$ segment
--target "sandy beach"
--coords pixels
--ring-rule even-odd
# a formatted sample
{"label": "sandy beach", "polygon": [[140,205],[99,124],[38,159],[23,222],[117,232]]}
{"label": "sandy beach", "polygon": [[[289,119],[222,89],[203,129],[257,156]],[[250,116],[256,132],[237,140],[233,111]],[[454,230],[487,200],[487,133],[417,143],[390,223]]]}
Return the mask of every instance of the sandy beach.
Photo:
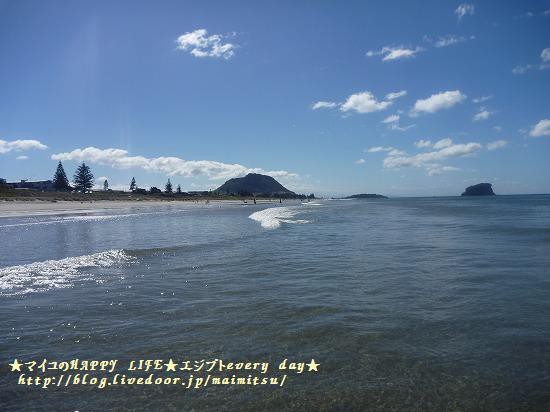
{"label": "sandy beach", "polygon": [[[97,200],[91,201],[60,201],[54,202],[37,200],[33,201],[4,201],[0,200],[0,217],[15,217],[35,215],[53,215],[77,213],[88,213],[97,212],[101,210],[108,210],[137,208],[141,209],[150,208],[188,205],[205,206],[205,200],[196,201],[164,201],[160,200],[128,201]],[[245,204],[240,200],[210,200],[208,204]],[[279,203],[274,200],[261,200],[257,199],[257,204],[270,203]],[[253,205],[253,200],[247,200],[246,204]],[[295,203],[298,201],[287,201]]]}

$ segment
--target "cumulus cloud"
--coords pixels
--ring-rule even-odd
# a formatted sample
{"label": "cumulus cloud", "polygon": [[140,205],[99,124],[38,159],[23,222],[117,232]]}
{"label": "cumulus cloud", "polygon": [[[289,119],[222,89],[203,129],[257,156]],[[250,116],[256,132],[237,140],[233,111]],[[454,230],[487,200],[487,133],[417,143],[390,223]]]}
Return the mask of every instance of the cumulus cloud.
{"label": "cumulus cloud", "polygon": [[391,123],[398,122],[400,118],[400,116],[395,114],[393,115],[391,115],[382,120],[382,123],[388,124]]}
{"label": "cumulus cloud", "polygon": [[76,149],[70,152],[60,153],[51,156],[52,160],[68,161],[66,160],[85,161],[94,164],[108,166],[118,169],[122,169],[139,168],[148,171],[162,172],[170,176],[178,176],[191,177],[203,175],[213,180],[227,179],[244,175],[248,173],[261,173],[269,175],[273,177],[294,178],[299,175],[282,170],[278,171],[265,171],[259,168],[251,168],[238,164],[229,164],[215,161],[205,160],[186,160],[176,157],[166,157],[148,158],[141,156],[130,156],[126,150],[113,148],[101,149],[94,147],[87,147],[83,149]]}
{"label": "cumulus cloud", "polygon": [[318,101],[312,105],[312,110],[315,110],[327,108],[333,108],[337,106],[337,103],[333,102],[325,101]]}
{"label": "cumulus cloud", "polygon": [[537,69],[542,70],[550,68],[550,48],[546,48],[542,50],[540,55],[541,63],[537,65],[529,64],[523,66],[519,65],[512,69],[512,73],[518,75],[525,74],[528,70],[539,68]]}
{"label": "cumulus cloud", "polygon": [[220,35],[221,34],[208,35],[207,29],[198,29],[192,32],[188,32],[178,37],[176,41],[177,47],[178,50],[189,51],[194,57],[208,57],[229,59],[234,56],[235,50],[238,46],[232,43],[224,42],[228,36]]}
{"label": "cumulus cloud", "polygon": [[358,159],[356,162],[355,160],[355,164],[364,164],[366,162],[365,159],[361,158],[362,159]]}
{"label": "cumulus cloud", "polygon": [[507,145],[507,141],[503,140],[496,140],[498,141],[491,142],[486,145],[487,149],[493,151],[491,150],[496,150],[504,147]]}
{"label": "cumulus cloud", "polygon": [[529,135],[533,137],[550,136],[550,119],[541,119],[537,124],[533,126],[529,133]]}
{"label": "cumulus cloud", "polygon": [[455,9],[454,13],[456,14],[459,21],[465,16],[469,14],[469,15],[473,15],[475,11],[475,9],[474,5],[466,3],[462,3],[464,4],[461,4]]}
{"label": "cumulus cloud", "polygon": [[438,140],[432,147],[430,141],[423,140],[416,142],[416,147],[422,147],[431,148],[431,150],[413,155],[394,149],[388,153],[383,162],[383,167],[389,169],[399,169],[407,167],[421,168],[425,170],[429,176],[446,172],[460,170],[451,166],[442,165],[441,162],[450,158],[467,156],[472,155],[482,149],[482,145],[475,142],[460,144],[456,144],[449,138]]}
{"label": "cumulus cloud", "polygon": [[371,153],[381,152],[386,151],[390,151],[395,149],[392,147],[375,146],[368,149],[366,152]]}
{"label": "cumulus cloud", "polygon": [[430,176],[438,175],[446,172],[459,171],[462,169],[456,167],[450,166],[443,166],[435,164],[436,165],[430,165],[427,169],[427,174]]}
{"label": "cumulus cloud", "polygon": [[418,141],[417,141],[414,143],[417,148],[423,148],[430,147],[432,146],[432,142],[430,140],[426,140],[422,139]]}
{"label": "cumulus cloud", "polygon": [[480,104],[478,103],[482,103],[492,98],[494,96],[490,95],[487,95],[489,96],[481,96],[477,98],[472,99],[473,103]]}
{"label": "cumulus cloud", "polygon": [[404,96],[407,95],[407,91],[406,90],[402,90],[397,92],[388,93],[385,97],[386,100],[394,100],[396,99]]}
{"label": "cumulus cloud", "polygon": [[413,49],[402,46],[386,46],[378,51],[374,51],[372,50],[367,52],[366,55],[370,57],[382,55],[383,56],[382,61],[390,61],[409,58],[415,57],[417,53],[424,51],[424,49],[420,47],[417,47]]}
{"label": "cumulus cloud", "polygon": [[480,108],[479,112],[474,115],[473,117],[473,121],[479,121],[486,120],[494,113],[490,111],[489,111],[484,108]]}
{"label": "cumulus cloud", "polygon": [[441,149],[449,147],[453,145],[453,143],[452,139],[448,138],[443,138],[445,139],[438,140],[438,141],[434,143],[433,148],[436,149]]}
{"label": "cumulus cloud", "polygon": [[462,93],[458,90],[447,91],[434,94],[425,99],[420,99],[416,101],[413,109],[410,115],[415,116],[421,113],[434,113],[440,110],[450,108],[465,100],[467,96]]}
{"label": "cumulus cloud", "polygon": [[48,148],[48,147],[37,140],[21,140],[7,141],[0,139],[0,154],[8,153],[12,151],[24,151],[36,149],[39,150],[44,150]]}
{"label": "cumulus cloud", "polygon": [[29,158],[28,156],[24,155],[19,155],[21,156],[17,156],[16,159],[17,160],[28,160]]}
{"label": "cumulus cloud", "polygon": [[350,95],[344,103],[340,107],[340,111],[344,112],[353,111],[360,113],[367,113],[379,111],[383,110],[390,106],[393,103],[390,101],[377,101],[373,94],[368,91],[362,92]]}

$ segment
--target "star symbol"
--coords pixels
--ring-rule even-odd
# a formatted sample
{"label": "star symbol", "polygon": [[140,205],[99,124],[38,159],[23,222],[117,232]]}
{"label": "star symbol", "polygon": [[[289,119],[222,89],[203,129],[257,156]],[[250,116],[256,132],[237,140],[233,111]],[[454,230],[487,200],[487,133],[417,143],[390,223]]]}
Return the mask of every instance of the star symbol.
{"label": "star symbol", "polygon": [[17,359],[14,359],[14,362],[9,364],[10,365],[12,369],[11,368],[12,373],[14,371],[21,371],[21,366],[23,366],[23,363],[19,363]]}
{"label": "star symbol", "polygon": [[170,359],[168,363],[164,365],[167,367],[166,370],[167,371],[176,371],[176,366],[179,365],[171,360],[173,359]]}
{"label": "star symbol", "polygon": [[318,372],[318,366],[320,366],[320,364],[316,363],[314,359],[312,359],[310,363],[307,364],[308,368],[309,366],[309,371],[314,371]]}

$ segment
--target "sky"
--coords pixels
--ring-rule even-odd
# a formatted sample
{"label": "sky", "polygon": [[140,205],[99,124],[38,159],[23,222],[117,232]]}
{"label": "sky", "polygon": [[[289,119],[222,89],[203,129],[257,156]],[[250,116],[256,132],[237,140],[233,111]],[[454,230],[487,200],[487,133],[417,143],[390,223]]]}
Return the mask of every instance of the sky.
{"label": "sky", "polygon": [[0,0],[0,176],[10,181],[51,179],[60,159],[70,177],[83,160],[90,166],[100,188],[106,178],[113,189],[128,189],[132,176],[140,187],[163,187],[168,178],[184,190],[214,189],[228,179],[254,172],[269,174],[294,191],[328,196],[358,193],[379,193],[392,196],[458,195],[468,185],[489,181],[497,194],[550,193],[550,1],[317,1],[58,1]]}

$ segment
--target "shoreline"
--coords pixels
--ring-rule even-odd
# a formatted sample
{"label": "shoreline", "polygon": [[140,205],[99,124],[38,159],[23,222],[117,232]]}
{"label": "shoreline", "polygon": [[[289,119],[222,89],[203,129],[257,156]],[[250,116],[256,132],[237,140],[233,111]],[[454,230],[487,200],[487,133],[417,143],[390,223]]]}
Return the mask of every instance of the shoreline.
{"label": "shoreline", "polygon": [[[100,200],[74,201],[53,201],[42,200],[28,201],[16,200],[12,201],[0,200],[0,218],[57,215],[76,213],[96,213],[102,210],[118,210],[134,208],[149,208],[163,206],[206,206],[205,199],[195,201],[191,200]],[[245,205],[244,200],[214,199],[210,199],[208,204],[241,205]],[[278,200],[257,199],[257,204],[279,204]],[[247,200],[246,205],[254,205],[252,200]],[[296,200],[287,200],[282,203],[289,202],[296,203]]]}

